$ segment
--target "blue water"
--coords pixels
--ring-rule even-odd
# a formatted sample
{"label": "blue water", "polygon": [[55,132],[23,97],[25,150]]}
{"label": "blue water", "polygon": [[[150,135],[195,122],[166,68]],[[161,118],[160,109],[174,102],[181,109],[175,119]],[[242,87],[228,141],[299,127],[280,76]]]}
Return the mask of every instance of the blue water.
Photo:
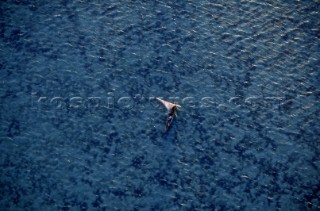
{"label": "blue water", "polygon": [[[320,1],[163,1],[117,1],[62,1],[38,1],[9,0],[0,2],[0,80],[0,210],[258,210],[320,210],[320,116],[319,99]],[[155,97],[178,103],[182,107],[168,132],[164,133],[167,112]]]}

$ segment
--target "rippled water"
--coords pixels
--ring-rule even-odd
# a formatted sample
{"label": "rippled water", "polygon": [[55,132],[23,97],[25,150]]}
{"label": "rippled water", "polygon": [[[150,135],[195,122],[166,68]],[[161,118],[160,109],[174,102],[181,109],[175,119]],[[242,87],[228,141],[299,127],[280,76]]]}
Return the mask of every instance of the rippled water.
{"label": "rippled water", "polygon": [[[0,93],[0,210],[248,210],[320,210],[319,69],[320,1],[127,1],[39,1],[9,0],[1,2],[0,31],[1,78]],[[159,96],[183,106],[168,133],[163,133],[167,113],[154,98]]]}

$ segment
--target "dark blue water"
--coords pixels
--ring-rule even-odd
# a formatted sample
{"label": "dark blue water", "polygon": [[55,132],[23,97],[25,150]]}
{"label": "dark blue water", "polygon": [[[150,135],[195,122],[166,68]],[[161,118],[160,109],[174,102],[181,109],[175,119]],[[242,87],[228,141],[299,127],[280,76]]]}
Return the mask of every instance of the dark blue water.
{"label": "dark blue water", "polygon": [[[0,2],[0,80],[0,210],[290,210],[320,210],[320,186],[319,65],[320,1],[142,1],[38,1],[8,0]],[[155,97],[179,103],[182,107],[168,132],[164,133],[167,112]]]}

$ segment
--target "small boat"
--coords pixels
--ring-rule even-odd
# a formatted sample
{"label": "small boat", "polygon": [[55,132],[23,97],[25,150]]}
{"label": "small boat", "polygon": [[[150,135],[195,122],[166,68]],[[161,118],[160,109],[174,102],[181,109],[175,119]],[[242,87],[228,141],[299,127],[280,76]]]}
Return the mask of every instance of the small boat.
{"label": "small boat", "polygon": [[167,119],[166,124],[166,126],[165,131],[166,133],[169,128],[173,120],[175,115],[176,115],[176,110],[179,108],[181,108],[181,106],[177,104],[171,103],[167,101],[163,100],[159,98],[155,98],[158,100],[166,107],[169,113],[169,115]]}

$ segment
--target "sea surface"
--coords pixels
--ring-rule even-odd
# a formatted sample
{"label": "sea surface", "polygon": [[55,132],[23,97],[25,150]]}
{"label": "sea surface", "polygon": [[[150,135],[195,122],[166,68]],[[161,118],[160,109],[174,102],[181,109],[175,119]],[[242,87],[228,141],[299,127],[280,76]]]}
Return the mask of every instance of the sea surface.
{"label": "sea surface", "polygon": [[[320,41],[320,2],[309,0],[302,1],[286,0],[243,0],[239,1],[191,0],[186,1],[106,0],[6,0],[0,2],[0,210],[164,210],[269,210],[320,210],[320,204]],[[168,131],[164,132],[168,112],[155,97],[179,104],[181,108]]]}

